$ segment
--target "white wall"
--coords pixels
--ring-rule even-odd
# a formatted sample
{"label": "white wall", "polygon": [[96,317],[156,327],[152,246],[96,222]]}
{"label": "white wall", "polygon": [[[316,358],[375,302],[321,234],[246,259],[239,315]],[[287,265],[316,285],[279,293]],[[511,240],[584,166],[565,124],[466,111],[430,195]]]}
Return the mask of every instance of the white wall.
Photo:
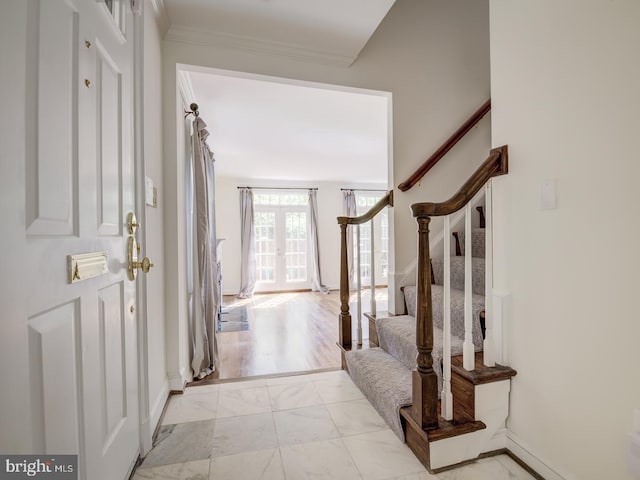
{"label": "white wall", "polygon": [[216,224],[218,238],[225,238],[223,245],[223,294],[228,295],[238,294],[240,283],[240,272],[241,258],[240,237],[241,227],[238,186],[296,187],[317,188],[318,212],[318,222],[322,283],[332,289],[338,289],[340,280],[340,232],[336,217],[343,215],[342,196],[341,188],[350,188],[385,189],[387,185],[322,182],[300,182],[265,180],[253,180],[217,177],[216,182]]}
{"label": "white wall", "polygon": [[146,176],[152,179],[158,191],[158,200],[157,207],[146,206],[144,232],[146,238],[144,255],[148,256],[155,265],[147,277],[147,327],[149,404],[151,427],[152,431],[160,417],[168,392],[165,344],[165,316],[164,303],[165,291],[164,284],[165,278],[164,257],[164,226],[163,151],[161,135],[162,131],[162,67],[161,44],[162,37],[158,22],[150,0],[145,1],[144,29],[144,50],[143,55],[144,75],[144,168]]}
{"label": "white wall", "polygon": [[[635,0],[563,0],[491,0],[491,54],[494,146],[509,143],[510,156],[509,175],[494,180],[494,222],[495,288],[512,293],[507,332],[510,364],[519,372],[513,381],[508,429],[512,438],[566,479],[590,480],[631,478],[625,468],[625,440],[631,428],[633,407],[640,407],[640,325],[637,300],[640,289],[640,257],[638,248],[640,207],[640,157],[638,146],[640,99],[640,3]],[[545,179],[557,180],[558,209],[541,211],[538,204],[538,186]]]}
{"label": "white wall", "polygon": [[[394,186],[403,181],[474,111],[489,97],[488,0],[398,0],[352,66],[348,68],[314,64],[283,57],[257,54],[253,52],[165,41],[163,48],[165,105],[175,105],[177,64],[196,65],[393,92],[393,167],[389,180]],[[442,200],[452,194],[487,155],[489,148],[489,119],[485,120],[464,138],[419,186],[406,193],[396,191],[395,204],[390,220],[394,226],[393,248],[395,256],[390,265],[390,284],[410,266],[415,256],[416,224],[410,214],[409,205],[417,201]],[[181,112],[167,108],[164,114],[166,221],[166,247],[172,263],[167,272],[167,323],[185,322],[186,313],[178,269],[184,252],[181,215],[184,210],[184,197],[181,190],[184,170],[177,141],[176,124],[182,116]],[[394,307],[394,299],[390,300],[390,309]]]}

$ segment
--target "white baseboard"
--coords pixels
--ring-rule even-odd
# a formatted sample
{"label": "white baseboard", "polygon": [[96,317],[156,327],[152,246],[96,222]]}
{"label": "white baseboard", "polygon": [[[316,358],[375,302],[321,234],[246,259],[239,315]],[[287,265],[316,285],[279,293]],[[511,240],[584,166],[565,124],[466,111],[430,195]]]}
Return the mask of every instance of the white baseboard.
{"label": "white baseboard", "polygon": [[566,480],[568,477],[561,474],[547,463],[534,454],[528,446],[515,434],[509,430],[507,430],[507,435],[506,448],[527,465],[547,480]]}
{"label": "white baseboard", "polygon": [[149,418],[141,422],[140,429],[140,457],[144,457],[152,448],[152,437],[153,433],[150,422]]}
{"label": "white baseboard", "polygon": [[162,388],[158,395],[153,403],[150,413],[150,423],[152,434],[157,426],[169,395],[169,379],[167,378],[163,384]]}
{"label": "white baseboard", "polygon": [[168,375],[169,387],[169,391],[177,391],[181,392],[184,391],[187,381],[184,374],[184,368],[178,373],[172,373]]}
{"label": "white baseboard", "polygon": [[499,450],[506,448],[507,428],[499,428],[494,434],[491,438],[487,440],[485,444],[481,453],[494,451]]}

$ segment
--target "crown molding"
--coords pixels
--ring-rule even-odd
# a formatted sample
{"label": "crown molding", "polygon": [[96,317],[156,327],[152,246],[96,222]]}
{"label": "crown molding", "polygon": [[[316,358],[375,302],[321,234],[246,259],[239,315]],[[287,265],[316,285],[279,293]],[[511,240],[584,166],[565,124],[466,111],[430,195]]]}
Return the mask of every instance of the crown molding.
{"label": "crown molding", "polygon": [[150,0],[151,5],[153,9],[153,12],[161,32],[163,37],[169,30],[170,22],[167,9],[164,0]]}
{"label": "crown molding", "polygon": [[197,99],[191,83],[191,78],[186,71],[183,70],[178,72],[178,86],[181,97],[183,104],[184,109],[189,109],[190,103],[197,103]]}
{"label": "crown molding", "polygon": [[171,25],[166,35],[165,40],[193,45],[219,47],[246,51],[250,52],[289,58],[299,61],[329,65],[348,67],[356,60],[357,55],[351,56],[311,49],[292,44],[226,33],[218,31],[178,25]]}

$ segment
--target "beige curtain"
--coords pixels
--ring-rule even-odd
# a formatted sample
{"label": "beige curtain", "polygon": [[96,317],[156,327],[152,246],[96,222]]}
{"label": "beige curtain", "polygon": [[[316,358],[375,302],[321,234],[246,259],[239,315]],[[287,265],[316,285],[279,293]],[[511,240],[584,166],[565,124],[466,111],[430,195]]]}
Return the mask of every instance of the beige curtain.
{"label": "beige curtain", "polygon": [[197,116],[193,122],[192,147],[193,215],[194,262],[199,266],[193,271],[198,280],[194,282],[193,304],[190,328],[192,347],[192,359],[191,364],[194,378],[203,378],[215,370],[218,360],[216,336],[216,326],[218,318],[218,308],[220,301],[215,220],[215,192],[214,159],[206,141],[209,134],[204,121]]}
{"label": "beige curtain", "polygon": [[[354,225],[347,225],[347,251],[348,267],[350,288],[352,288],[355,282],[354,255]],[[357,209],[356,198],[354,190],[349,189],[347,190],[343,190],[343,204],[344,216],[353,217],[357,216]]]}
{"label": "beige curtain", "polygon": [[241,281],[240,290],[238,294],[238,298],[248,298],[252,297],[255,289],[256,277],[255,272],[256,268],[255,263],[254,215],[253,198],[253,194],[250,188],[240,188],[240,195],[241,233]]}
{"label": "beige curtain", "polygon": [[320,261],[320,252],[319,241],[318,222],[317,191],[313,189],[309,189],[309,198],[310,238],[310,251],[312,266],[311,287],[312,291],[318,291],[324,293],[329,293],[329,288],[322,284],[321,278]]}

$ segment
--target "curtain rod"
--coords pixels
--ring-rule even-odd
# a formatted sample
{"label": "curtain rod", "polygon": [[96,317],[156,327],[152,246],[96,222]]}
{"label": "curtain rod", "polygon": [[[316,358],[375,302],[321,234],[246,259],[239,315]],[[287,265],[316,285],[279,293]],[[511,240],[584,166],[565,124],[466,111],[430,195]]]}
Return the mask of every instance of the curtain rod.
{"label": "curtain rod", "polygon": [[341,188],[341,191],[361,191],[380,192],[387,192],[387,190],[381,189],[367,189],[349,188]]}
{"label": "curtain rod", "polygon": [[189,110],[184,110],[184,119],[188,116],[193,114],[195,118],[199,117],[199,112],[198,108],[199,108],[197,103],[191,103],[189,108],[191,109]]}
{"label": "curtain rod", "polygon": [[237,189],[241,189],[245,188],[250,189],[276,190],[313,190],[317,191],[318,190],[317,186],[316,188],[302,187],[261,187],[263,186],[257,187],[251,187],[247,186],[243,187],[238,185]]}

